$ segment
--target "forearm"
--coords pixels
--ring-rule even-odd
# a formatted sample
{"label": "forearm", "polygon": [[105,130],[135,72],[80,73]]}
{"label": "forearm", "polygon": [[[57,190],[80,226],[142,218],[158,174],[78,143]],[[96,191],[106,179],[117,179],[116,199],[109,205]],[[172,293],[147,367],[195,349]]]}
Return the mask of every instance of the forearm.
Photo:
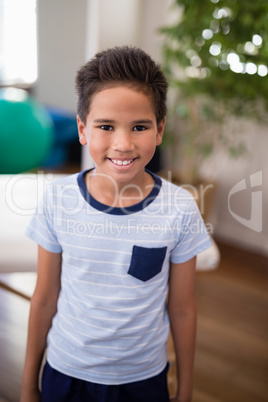
{"label": "forearm", "polygon": [[178,388],[177,395],[175,401],[182,402],[191,402],[193,383],[193,371],[195,347],[196,329],[196,309],[193,301],[187,311],[178,311],[180,310],[170,308],[169,311],[171,325],[171,329],[173,337],[177,364]]}
{"label": "forearm", "polygon": [[27,392],[36,392],[38,389],[38,378],[43,355],[46,345],[47,334],[51,326],[52,319],[56,312],[56,308],[55,305],[50,305],[43,302],[34,295],[32,299],[28,327],[28,337],[26,355],[23,375],[22,386],[21,401],[27,400],[22,396],[29,393]]}

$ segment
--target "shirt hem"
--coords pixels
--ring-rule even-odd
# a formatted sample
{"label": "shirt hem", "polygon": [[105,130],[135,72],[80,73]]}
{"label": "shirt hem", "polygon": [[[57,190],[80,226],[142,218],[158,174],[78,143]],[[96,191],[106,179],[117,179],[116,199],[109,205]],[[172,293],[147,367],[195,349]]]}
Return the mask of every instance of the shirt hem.
{"label": "shirt hem", "polygon": [[133,383],[150,379],[160,374],[165,368],[167,366],[168,360],[166,359],[163,364],[157,366],[157,369],[147,374],[140,375],[135,377],[127,377],[122,380],[122,373],[118,373],[118,375],[115,380],[113,380],[105,375],[101,375],[101,377],[92,375],[82,375],[83,373],[78,370],[75,371],[66,369],[66,368],[62,369],[62,367],[58,367],[54,362],[50,360],[49,356],[47,356],[47,360],[50,366],[54,369],[65,375],[85,381],[97,384],[106,385],[120,385]]}

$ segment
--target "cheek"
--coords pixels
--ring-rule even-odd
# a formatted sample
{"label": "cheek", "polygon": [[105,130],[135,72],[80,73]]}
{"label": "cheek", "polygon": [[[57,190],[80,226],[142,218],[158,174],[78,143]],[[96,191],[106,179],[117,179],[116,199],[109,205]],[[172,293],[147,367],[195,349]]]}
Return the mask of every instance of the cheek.
{"label": "cheek", "polygon": [[105,137],[101,135],[96,135],[93,133],[89,136],[88,141],[88,147],[90,152],[99,153],[105,150],[110,145],[108,144],[107,143],[107,139],[103,138]]}
{"label": "cheek", "polygon": [[153,156],[154,152],[155,152],[156,144],[156,139],[155,135],[153,135],[150,137],[145,141],[143,143],[141,148],[145,154],[149,156]]}

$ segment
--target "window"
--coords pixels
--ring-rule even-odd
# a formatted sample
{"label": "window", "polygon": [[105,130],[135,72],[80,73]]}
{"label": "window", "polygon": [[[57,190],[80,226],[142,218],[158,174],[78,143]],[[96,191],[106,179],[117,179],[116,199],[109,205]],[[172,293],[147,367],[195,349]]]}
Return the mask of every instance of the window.
{"label": "window", "polygon": [[0,0],[0,85],[26,85],[34,83],[37,78],[37,56],[36,7],[36,0]]}

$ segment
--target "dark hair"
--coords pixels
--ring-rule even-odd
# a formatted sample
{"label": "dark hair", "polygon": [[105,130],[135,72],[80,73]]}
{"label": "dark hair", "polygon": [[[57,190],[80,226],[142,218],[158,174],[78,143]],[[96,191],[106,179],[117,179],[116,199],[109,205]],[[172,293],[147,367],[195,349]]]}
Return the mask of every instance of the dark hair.
{"label": "dark hair", "polygon": [[158,125],[166,115],[167,109],[166,103],[167,97],[167,81],[158,64],[156,64],[148,54],[139,48],[127,46],[113,48],[97,53],[94,58],[89,61],[78,70],[76,78],[76,89],[78,97],[77,104],[77,111],[80,118],[85,125],[93,96],[97,93],[106,88],[122,85],[128,86],[150,95],[154,106],[157,123]]}

